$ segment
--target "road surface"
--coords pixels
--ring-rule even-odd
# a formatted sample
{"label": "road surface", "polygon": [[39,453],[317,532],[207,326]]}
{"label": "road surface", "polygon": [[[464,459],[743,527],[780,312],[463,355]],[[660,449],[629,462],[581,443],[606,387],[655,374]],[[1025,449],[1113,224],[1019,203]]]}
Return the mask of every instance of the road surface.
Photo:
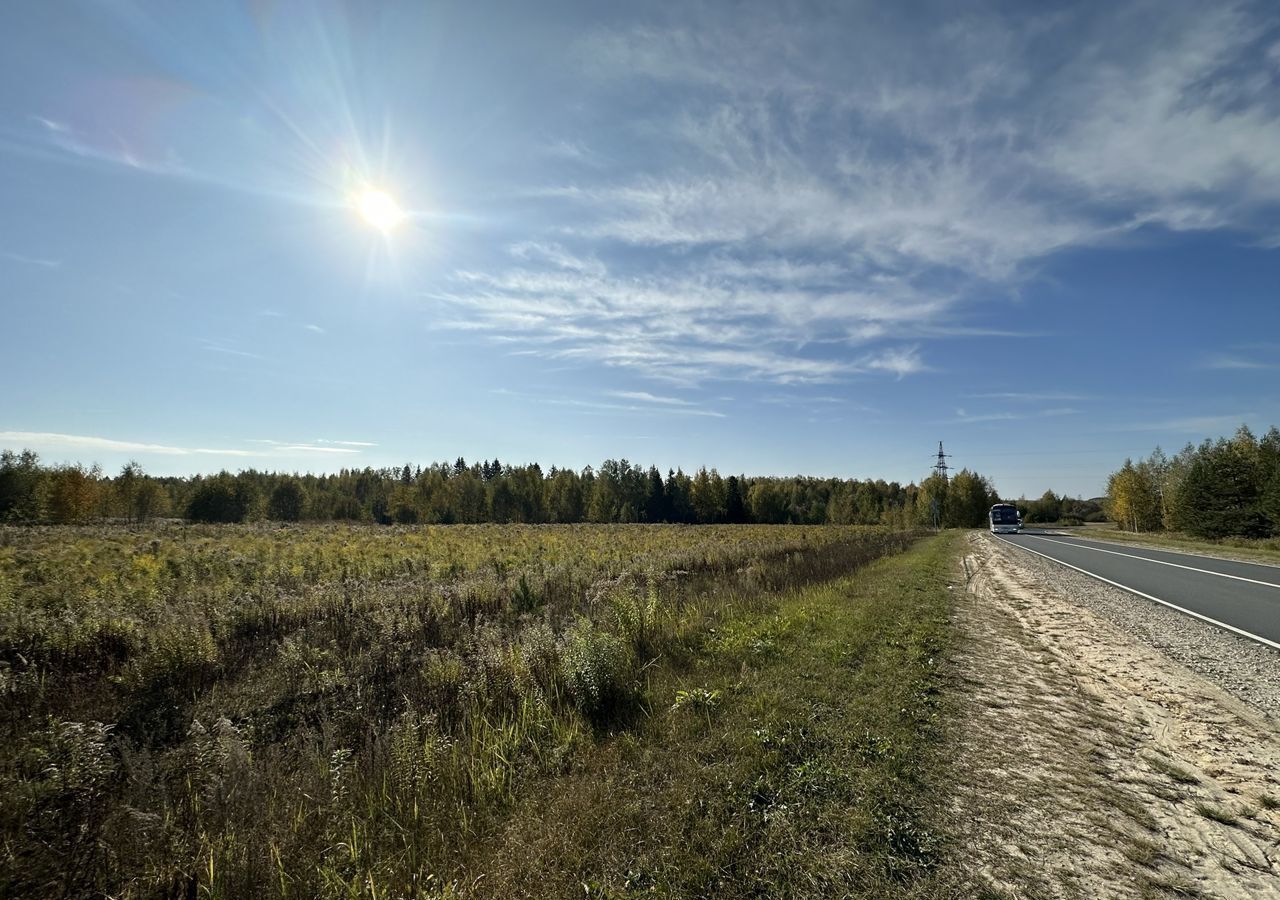
{"label": "road surface", "polygon": [[1144,597],[1280,650],[1280,566],[1232,561],[1186,553],[1149,549],[1030,530],[1018,535],[995,535],[991,537],[1026,549]]}

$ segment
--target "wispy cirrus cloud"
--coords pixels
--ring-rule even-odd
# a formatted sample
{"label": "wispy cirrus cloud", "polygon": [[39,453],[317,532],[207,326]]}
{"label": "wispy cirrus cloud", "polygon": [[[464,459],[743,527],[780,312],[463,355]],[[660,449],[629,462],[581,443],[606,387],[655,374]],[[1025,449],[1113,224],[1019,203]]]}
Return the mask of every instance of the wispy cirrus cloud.
{"label": "wispy cirrus cloud", "polygon": [[46,269],[58,269],[62,267],[63,261],[59,259],[48,258],[44,257],[35,257],[17,253],[5,251],[0,253],[0,257],[29,266],[33,266]]}
{"label": "wispy cirrus cloud", "polygon": [[677,401],[672,398],[647,399],[653,396],[643,392],[629,392],[613,391],[605,392],[604,396],[636,401],[627,403],[521,392],[498,388],[491,392],[502,396],[517,397],[525,401],[546,405],[573,408],[589,414],[636,413],[651,416],[702,417],[722,419],[727,417],[725,413]]}
{"label": "wispy cirrus cloud", "polygon": [[[590,83],[589,101],[607,105],[624,92],[629,99],[627,127],[598,137],[599,151],[570,178],[525,192],[543,214],[542,234],[508,248],[512,263],[465,270],[434,295],[457,311],[453,325],[499,336],[530,356],[628,367],[646,376],[687,384],[716,379],[822,384],[870,374],[902,378],[930,371],[930,341],[1044,335],[972,321],[976,306],[1019,292],[1049,258],[1064,250],[1122,242],[1152,225],[1172,230],[1232,228],[1251,235],[1269,235],[1280,207],[1280,118],[1263,85],[1274,83],[1268,21],[1257,6],[1151,3],[1006,15],[975,9],[922,28],[918,17],[886,15],[869,28],[858,11],[832,7],[793,17],[768,4],[741,6],[730,16],[714,6],[685,7],[637,26],[591,31],[573,49]],[[577,151],[559,155],[572,166]]]}
{"label": "wispy cirrus cloud", "polygon": [[157,155],[117,130],[100,126],[91,129],[76,126],[66,121],[38,115],[29,117],[31,122],[39,126],[40,135],[34,138],[29,137],[24,146],[28,151],[42,155],[60,154],[89,163],[123,167],[151,174],[173,176],[196,177],[194,173],[183,164],[171,150]]}
{"label": "wispy cirrus cloud", "polygon": [[1050,401],[1079,401],[1089,399],[1084,395],[1066,392],[1046,391],[1048,392],[992,392],[963,394],[967,398],[1033,402]]}
{"label": "wispy cirrus cloud", "polygon": [[115,439],[94,436],[47,432],[0,431],[0,444],[10,447],[20,447],[41,450],[94,450],[133,453],[147,453],[165,455],[209,455],[239,457],[254,457],[262,454],[248,449],[185,447]]}
{"label": "wispy cirrus cloud", "polygon": [[240,357],[250,359],[264,360],[267,358],[260,354],[242,349],[230,342],[210,339],[200,339],[198,343],[201,349],[208,352]]}
{"label": "wispy cirrus cloud", "polygon": [[957,408],[955,417],[944,420],[939,424],[971,424],[988,422],[1054,418],[1080,414],[1081,410],[1071,407],[1055,407],[1031,411],[1002,411],[979,413],[969,413],[965,408]]}
{"label": "wispy cirrus cloud", "polygon": [[[521,344],[523,354],[630,368],[648,376],[686,384],[725,378],[791,383],[828,382],[855,374],[881,372],[899,377],[928,370],[918,344],[853,350],[872,341],[884,341],[915,323],[938,316],[948,302],[943,298],[919,296],[907,286],[887,278],[869,290],[848,272],[832,265],[824,269],[824,286],[784,285],[770,280],[777,271],[776,261],[767,261],[759,279],[749,261],[709,271],[623,273],[594,260],[571,255],[562,247],[534,252],[522,245],[514,253],[525,263],[496,271],[458,271],[450,287],[429,296],[456,314],[439,322],[447,327],[488,332]],[[844,283],[836,290],[829,283],[841,271]],[[822,345],[840,344],[835,351]]]}
{"label": "wispy cirrus cloud", "polygon": [[1277,363],[1246,355],[1231,353],[1218,353],[1206,356],[1199,363],[1199,368],[1211,370],[1232,370],[1247,371],[1266,370],[1280,368]]}
{"label": "wispy cirrus cloud", "polygon": [[110,438],[102,436],[49,432],[12,431],[0,431],[0,445],[11,449],[29,448],[44,452],[76,451],[148,454],[163,456],[207,456],[255,459],[313,454],[358,454],[365,448],[378,446],[372,442],[354,441],[337,441],[293,442],[270,439],[249,439],[244,444],[260,445],[255,447],[215,447],[187,446]]}
{"label": "wispy cirrus cloud", "polygon": [[606,394],[617,398],[639,402],[667,405],[681,406],[685,407],[695,405],[690,401],[680,398],[665,396],[658,396],[646,391],[607,391]]}
{"label": "wispy cirrus cloud", "polygon": [[1136,421],[1115,426],[1114,431],[1161,431],[1198,436],[1219,435],[1232,432],[1241,425],[1259,418],[1257,412],[1246,412],[1231,414],[1216,414],[1173,418],[1155,421]]}

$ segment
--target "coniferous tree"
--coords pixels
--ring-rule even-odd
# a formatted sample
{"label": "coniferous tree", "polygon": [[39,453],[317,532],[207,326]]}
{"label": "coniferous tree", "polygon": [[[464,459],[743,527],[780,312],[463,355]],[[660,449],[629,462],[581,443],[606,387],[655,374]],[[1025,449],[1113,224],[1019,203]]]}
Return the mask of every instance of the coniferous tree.
{"label": "coniferous tree", "polygon": [[1202,445],[1184,479],[1178,499],[1179,518],[1188,532],[1198,537],[1217,538],[1230,536],[1263,537],[1269,533],[1268,518],[1264,511],[1264,490],[1256,447],[1238,436],[1235,440]]}

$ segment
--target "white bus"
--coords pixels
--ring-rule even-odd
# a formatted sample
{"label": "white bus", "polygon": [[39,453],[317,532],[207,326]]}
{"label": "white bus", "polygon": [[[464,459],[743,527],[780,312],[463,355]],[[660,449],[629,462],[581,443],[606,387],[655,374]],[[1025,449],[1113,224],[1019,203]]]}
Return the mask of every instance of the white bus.
{"label": "white bus", "polygon": [[1019,533],[1021,529],[1021,518],[1016,507],[1012,504],[998,503],[991,507],[989,514],[990,531],[995,534],[1008,533]]}

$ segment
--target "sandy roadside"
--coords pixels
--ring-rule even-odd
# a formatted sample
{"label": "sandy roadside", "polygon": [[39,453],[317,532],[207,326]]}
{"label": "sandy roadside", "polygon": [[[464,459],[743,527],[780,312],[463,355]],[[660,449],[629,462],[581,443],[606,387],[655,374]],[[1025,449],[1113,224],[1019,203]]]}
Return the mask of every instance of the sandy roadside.
{"label": "sandy roadside", "polygon": [[1022,563],[1021,557],[979,534],[972,536],[965,562],[967,589],[955,604],[959,641],[953,665],[960,705],[954,751],[958,775],[952,810],[961,837],[958,861],[980,881],[988,895],[1018,897],[1167,897],[1280,898],[1280,728],[1273,719],[1087,608]]}

